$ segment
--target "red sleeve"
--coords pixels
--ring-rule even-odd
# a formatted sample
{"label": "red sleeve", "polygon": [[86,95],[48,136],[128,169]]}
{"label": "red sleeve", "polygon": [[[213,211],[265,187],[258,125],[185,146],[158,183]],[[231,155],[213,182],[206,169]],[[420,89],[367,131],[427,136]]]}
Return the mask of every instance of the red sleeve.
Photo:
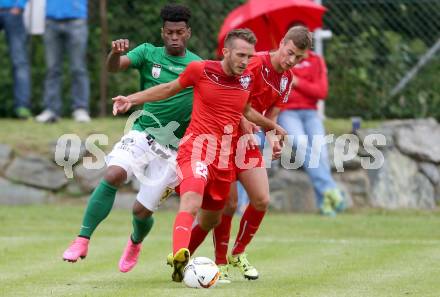
{"label": "red sleeve", "polygon": [[292,88],[307,97],[318,99],[325,99],[328,94],[328,90],[327,69],[324,60],[320,57],[316,55],[316,59],[313,59],[313,63],[311,67],[313,76],[312,80],[308,80],[298,77],[298,81],[297,85]]}
{"label": "red sleeve", "polygon": [[193,61],[195,62],[191,62],[179,76],[179,83],[181,87],[186,88],[192,86],[194,86],[197,81],[201,78],[203,71],[204,67],[204,63],[201,61]]}

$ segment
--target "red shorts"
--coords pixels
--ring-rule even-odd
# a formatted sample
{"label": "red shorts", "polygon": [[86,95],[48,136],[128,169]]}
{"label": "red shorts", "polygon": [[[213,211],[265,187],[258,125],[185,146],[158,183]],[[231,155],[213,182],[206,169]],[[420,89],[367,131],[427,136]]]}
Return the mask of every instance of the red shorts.
{"label": "red shorts", "polygon": [[244,156],[243,155],[244,150],[237,150],[237,151],[234,164],[235,166],[235,174],[238,175],[238,174],[250,169],[257,168],[264,168],[265,166],[264,162],[263,157],[259,148],[257,147],[255,148],[246,150]]}
{"label": "red shorts", "polygon": [[181,196],[187,192],[195,192],[203,196],[203,200],[201,208],[207,210],[212,210],[214,211],[223,209],[226,202],[229,197],[230,187],[234,173],[230,170],[217,170],[212,166],[207,166],[202,162],[195,162],[192,167],[190,160],[186,162],[179,163],[179,173],[180,183],[176,190],[177,193]]}

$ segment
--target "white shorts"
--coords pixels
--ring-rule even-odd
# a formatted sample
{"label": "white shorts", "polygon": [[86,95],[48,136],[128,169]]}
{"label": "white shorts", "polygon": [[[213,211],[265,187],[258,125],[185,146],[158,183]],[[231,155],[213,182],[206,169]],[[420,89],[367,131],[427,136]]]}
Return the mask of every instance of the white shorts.
{"label": "white shorts", "polygon": [[106,157],[107,166],[117,166],[123,168],[127,174],[127,182],[135,176],[140,181],[140,189],[137,196],[137,201],[151,211],[156,211],[162,200],[166,199],[171,193],[174,188],[178,184],[178,180],[176,172],[176,160],[177,152],[159,144],[150,136],[147,133],[133,130],[123,136],[119,142],[115,144],[112,151]]}

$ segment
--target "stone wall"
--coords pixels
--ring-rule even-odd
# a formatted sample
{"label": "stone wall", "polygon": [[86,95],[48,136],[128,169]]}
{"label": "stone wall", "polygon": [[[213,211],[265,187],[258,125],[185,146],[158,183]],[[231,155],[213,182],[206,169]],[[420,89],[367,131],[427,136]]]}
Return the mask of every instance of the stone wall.
{"label": "stone wall", "polygon": [[[377,129],[362,129],[357,131],[356,140],[361,144],[356,151],[349,152],[357,146],[350,146],[348,142],[333,141],[328,147],[334,177],[348,200],[348,206],[353,208],[374,207],[389,209],[409,208],[420,209],[434,209],[440,202],[440,125],[433,119],[388,121]],[[85,168],[80,160],[73,168],[73,179],[66,178],[63,168],[55,164],[53,160],[36,155],[16,156],[8,145],[0,144],[0,204],[24,204],[53,202],[59,197],[88,197],[104,174],[105,169],[91,170]],[[288,170],[278,166],[273,166],[268,170],[272,200],[271,204],[272,210],[302,212],[315,212],[316,208],[313,188],[307,176],[302,169]],[[117,204],[122,207],[130,207],[139,186],[137,182],[131,182],[119,196]],[[372,148],[377,148],[383,158],[383,165],[375,169],[366,169],[364,165],[376,161],[377,155],[371,154]],[[367,144],[366,139],[373,134],[384,135],[384,143]],[[82,157],[87,156],[87,152],[82,146],[79,153]],[[167,207],[176,207],[176,200],[167,203]],[[343,172],[340,170],[343,163]]]}

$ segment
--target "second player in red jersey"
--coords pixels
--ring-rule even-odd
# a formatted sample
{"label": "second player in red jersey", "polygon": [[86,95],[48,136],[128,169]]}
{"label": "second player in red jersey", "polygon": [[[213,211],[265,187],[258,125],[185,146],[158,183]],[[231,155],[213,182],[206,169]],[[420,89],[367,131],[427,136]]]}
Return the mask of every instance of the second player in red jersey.
{"label": "second player in red jersey", "polygon": [[[248,68],[255,76],[254,86],[249,99],[252,107],[261,114],[265,114],[268,109],[270,117],[275,116],[272,109],[275,105],[287,102],[291,88],[292,80],[292,73],[283,69],[276,69],[272,63],[271,53],[267,52],[258,52],[250,61]],[[249,147],[241,145],[237,147],[235,164],[236,170],[236,175],[244,171],[257,167],[264,167],[264,164],[260,149],[256,146]],[[240,130],[241,135],[252,132],[247,127]],[[246,120],[243,118],[241,127],[246,127]],[[302,50],[299,50],[297,60],[301,59]],[[278,154],[281,148],[277,146],[274,153]],[[241,142],[243,145],[247,137],[241,137]],[[290,69],[296,62],[288,64]]]}

